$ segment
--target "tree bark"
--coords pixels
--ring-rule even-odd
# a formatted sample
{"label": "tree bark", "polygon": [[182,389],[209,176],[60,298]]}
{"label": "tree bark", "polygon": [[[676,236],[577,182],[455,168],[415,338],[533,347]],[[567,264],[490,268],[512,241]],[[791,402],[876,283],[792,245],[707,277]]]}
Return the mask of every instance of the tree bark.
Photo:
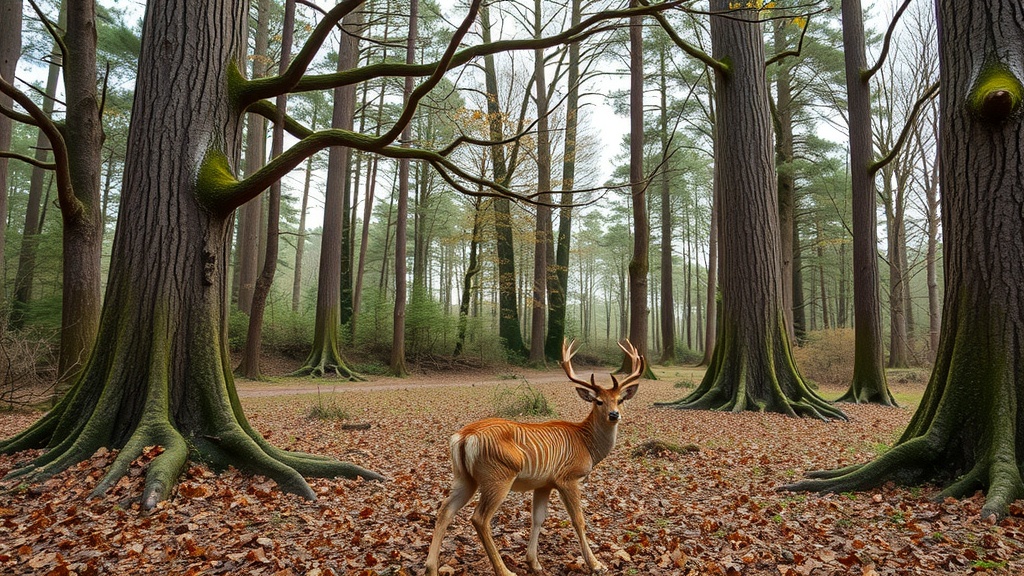
{"label": "tree bark", "polygon": [[659,52],[660,86],[660,119],[661,155],[663,166],[660,182],[661,189],[660,208],[661,223],[660,278],[661,297],[660,312],[660,324],[662,340],[662,355],[660,360],[661,364],[674,364],[676,359],[675,314],[672,248],[673,250],[673,234],[671,200],[671,189],[668,168],[668,162],[670,158],[667,95],[666,77],[668,73],[666,66],[666,49],[663,45]]}
{"label": "tree bark", "polygon": [[719,332],[712,361],[700,386],[690,396],[666,405],[677,408],[768,411],[827,419],[845,419],[844,414],[814,393],[802,379],[794,362],[785,322],[781,291],[777,183],[773,153],[772,129],[764,63],[764,45],[755,9],[728,10],[728,0],[712,0],[711,12],[728,12],[728,17],[711,16],[713,57],[724,65],[716,71],[716,175],[720,201],[721,284],[722,294]]}
{"label": "tree bark", "polygon": [[[399,191],[397,207],[395,242],[395,298],[392,347],[389,372],[395,376],[403,377],[408,375],[405,360],[405,316],[407,301],[407,229],[410,173],[410,162],[408,158],[399,159]],[[415,64],[419,0],[410,0],[409,27],[406,45],[406,64]],[[411,147],[412,133],[412,125],[410,121],[402,131],[402,147]],[[413,88],[413,77],[406,77],[404,87],[404,104],[408,106]]]}
{"label": "tree bark", "polygon": [[[519,318],[517,299],[514,246],[513,242],[510,203],[504,196],[494,200],[494,226],[496,238],[496,252],[498,267],[499,313],[499,336],[508,359],[514,362],[521,361],[527,357],[527,350],[523,341]],[[491,140],[496,142],[504,140],[503,115],[500,108],[498,97],[497,74],[493,56],[484,56],[485,87],[487,98],[487,108]],[[511,177],[503,146],[494,146],[491,150],[494,182],[506,185]],[[491,42],[490,7],[485,5],[480,8],[481,32],[484,42]]]}
{"label": "tree bark", "polygon": [[864,74],[867,69],[862,9],[860,0],[845,0],[842,4],[842,21],[848,98],[853,227],[855,358],[852,380],[849,388],[839,401],[896,405],[888,388],[883,366],[882,338],[877,251],[876,192],[870,166],[873,160],[871,130],[870,87]]}
{"label": "tree bark", "polygon": [[[238,212],[239,219],[237,248],[239,276],[237,289],[238,293],[238,310],[250,314],[256,281],[260,273],[260,236],[262,225],[264,195],[260,195],[243,206]],[[266,149],[266,118],[257,114],[250,114],[247,118],[245,153],[245,176],[251,175],[265,165]],[[270,70],[270,61],[268,57],[270,9],[271,0],[257,0],[257,27],[252,64],[251,78],[264,78]]]}
{"label": "tree bark", "polygon": [[[565,337],[572,224],[572,193],[575,183],[577,144],[580,72],[580,50],[579,43],[572,43],[569,47],[567,78],[566,111],[563,150],[561,194],[560,198],[558,234],[556,242],[553,281],[548,288],[548,328],[545,347],[545,352],[548,358],[557,361],[561,356],[561,347]],[[582,0],[572,0],[571,15],[571,26],[579,25],[582,13]]]}
{"label": "tree bark", "polygon": [[[13,84],[17,63],[20,57],[21,45],[22,0],[1,0],[0,5],[0,77]],[[5,254],[5,243],[7,220],[8,186],[7,182],[8,168],[8,158],[0,158],[0,271],[6,270]],[[13,131],[13,125],[11,119],[0,113],[0,150],[10,150]],[[0,107],[11,108],[12,97],[0,93]],[[0,291],[0,301],[7,301],[6,284]]]}
{"label": "tree bark", "polygon": [[953,0],[936,3],[939,12],[940,82],[940,163],[946,295],[937,359],[925,394],[908,427],[893,448],[870,463],[811,475],[813,479],[795,483],[789,489],[837,492],[872,488],[889,480],[915,484],[932,480],[950,482],[939,497],[966,497],[981,489],[987,497],[980,514],[984,518],[1005,516],[1011,503],[1024,495],[1019,439],[1024,436],[1024,419],[1019,408],[1024,397],[1024,385],[1019,375],[1024,371],[1024,353],[1020,345],[1024,332],[1024,220],[1019,217],[1024,209],[1024,154],[1020,145],[1024,138],[1020,114],[1024,91],[1020,64],[1024,51],[1019,40],[1024,32],[1024,17],[1015,5],[996,1]]}
{"label": "tree bark", "polygon": [[[25,314],[32,297],[38,237],[42,230],[41,203],[47,171],[35,165],[31,172],[29,192],[22,235],[22,241],[13,289],[14,296],[10,312],[9,326],[14,329],[20,329],[24,326]],[[50,54],[50,64],[41,107],[47,118],[52,117],[55,96],[62,63],[62,54],[55,43]],[[33,157],[37,162],[45,162],[49,159],[50,141],[41,128],[35,142]],[[62,0],[58,20],[58,27],[62,29],[66,28],[66,5]],[[8,218],[5,212],[3,219]]]}
{"label": "tree bark", "polygon": [[[796,187],[793,163],[794,153],[792,81],[788,59],[784,58],[778,62],[775,68],[776,102],[775,122],[776,126],[775,153],[777,168],[781,269],[783,307],[787,331],[791,342],[797,342],[794,312],[794,277],[795,271],[793,259],[795,242],[794,233],[796,226]],[[777,53],[782,52],[787,45],[785,28],[790,24],[789,19],[780,19],[773,23],[774,48]]]}
{"label": "tree bark", "polygon": [[203,460],[218,468],[234,467],[273,478],[281,489],[311,499],[316,496],[301,475],[380,477],[360,467],[320,457],[283,451],[269,444],[246,420],[234,387],[227,351],[227,269],[231,206],[222,200],[222,185],[231,178],[230,152],[236,149],[241,127],[241,110],[230,87],[239,78],[234,60],[246,23],[247,3],[241,0],[213,3],[197,0],[151,0],[146,6],[123,189],[98,342],[88,364],[64,399],[27,431],[0,444],[3,453],[38,447],[47,449],[25,467],[10,472],[7,479],[40,480],[88,458],[100,447],[118,448],[118,454],[95,491],[99,495],[129,472],[131,462],[155,444],[163,449],[147,466],[141,504],[147,511],[170,495],[190,457]]}
{"label": "tree bark", "polygon": [[[629,21],[630,55],[630,194],[633,220],[633,253],[628,265],[629,289],[629,340],[641,356],[648,357],[648,283],[650,230],[646,198],[646,183],[643,162],[644,157],[643,88],[643,16],[632,16]],[[629,356],[625,355],[620,372],[628,373]],[[644,377],[652,378],[653,374],[648,363]],[[630,6],[636,6],[635,0]]]}
{"label": "tree bark", "polygon": [[[246,341],[241,362],[237,372],[247,378],[255,380],[263,379],[260,364],[263,322],[268,299],[276,273],[280,242],[279,231],[280,225],[281,181],[278,179],[271,185],[267,202],[267,223],[264,262],[253,293]],[[290,62],[295,20],[295,0],[285,0],[285,10],[281,40],[279,74],[284,74]],[[287,113],[287,93],[277,96],[276,106],[279,111],[273,127],[271,158],[278,158],[284,151],[284,119]]]}
{"label": "tree bark", "polygon": [[[547,299],[548,269],[547,252],[550,244],[551,208],[545,204],[550,201],[550,195],[545,193],[551,189],[551,151],[548,127],[549,122],[548,115],[547,84],[545,70],[544,49],[534,50],[537,123],[537,190],[544,193],[537,198],[540,203],[536,207],[536,221],[534,253],[534,268],[532,294],[531,341],[529,359],[531,363],[541,364],[545,363],[545,320]],[[534,38],[543,38],[542,9],[542,0],[534,0]]]}
{"label": "tree bark", "polygon": [[[342,282],[342,248],[345,184],[348,172],[347,165],[349,156],[345,147],[333,146],[328,151],[328,170],[325,191],[324,221],[321,240],[313,346],[303,365],[292,374],[322,376],[332,372],[339,377],[351,380],[362,380],[359,376],[349,368],[341,352]],[[334,104],[331,123],[332,129],[351,130],[354,124],[355,87],[350,85],[333,89]],[[337,71],[341,72],[356,67],[358,60],[358,35],[353,30],[357,16],[353,13],[343,19],[342,28],[348,32],[341,35]]]}

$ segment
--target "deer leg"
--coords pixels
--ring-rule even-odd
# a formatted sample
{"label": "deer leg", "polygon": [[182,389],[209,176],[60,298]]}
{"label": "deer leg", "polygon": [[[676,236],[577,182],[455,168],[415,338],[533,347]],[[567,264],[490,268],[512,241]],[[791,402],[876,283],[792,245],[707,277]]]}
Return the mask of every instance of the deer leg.
{"label": "deer leg", "polygon": [[491,525],[492,518],[510,490],[514,476],[504,479],[495,477],[489,485],[482,485],[480,489],[480,498],[473,516],[472,521],[497,576],[516,576],[505,565],[493,540]]}
{"label": "deer leg", "polygon": [[602,572],[606,570],[605,566],[601,563],[591,551],[585,532],[585,522],[582,508],[580,490],[577,482],[572,482],[558,487],[559,494],[566,508],[578,537],[584,559],[592,572]]}
{"label": "deer leg", "polygon": [[436,576],[439,565],[439,556],[442,540],[447,529],[457,512],[468,503],[476,491],[477,485],[471,478],[455,478],[449,495],[439,507],[433,536],[426,562],[426,576]]}
{"label": "deer leg", "polygon": [[542,525],[547,515],[551,491],[550,488],[540,488],[533,491],[532,518],[531,532],[527,550],[527,559],[531,570],[538,573],[543,571],[538,559],[538,542]]}

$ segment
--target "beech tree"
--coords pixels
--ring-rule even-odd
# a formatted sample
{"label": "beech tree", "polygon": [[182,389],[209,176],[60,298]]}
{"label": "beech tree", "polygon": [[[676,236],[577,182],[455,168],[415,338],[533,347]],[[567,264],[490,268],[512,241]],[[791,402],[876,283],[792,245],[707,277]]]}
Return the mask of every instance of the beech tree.
{"label": "beech tree", "polygon": [[[395,158],[409,157],[428,163],[463,191],[471,183],[488,185],[490,194],[519,198],[513,191],[470,174],[448,157],[451,150],[414,149],[394,145],[422,98],[440,82],[446,72],[480,55],[514,49],[533,49],[582,38],[610,20],[667,8],[668,4],[634,10],[606,11],[590,16],[580,25],[544,39],[473,45],[459,49],[478,16],[480,0],[472,1],[440,60],[419,65],[389,63],[354,68],[332,74],[307,74],[308,67],[333,28],[362,1],[343,1],[324,15],[282,75],[246,80],[238,70],[249,5],[247,1],[153,0],[146,5],[123,188],[98,339],[106,345],[95,348],[85,369],[61,401],[29,429],[0,444],[3,453],[42,447],[43,453],[7,475],[8,480],[32,481],[46,478],[91,456],[100,447],[119,449],[95,492],[102,493],[127,473],[132,461],[143,453],[156,454],[147,467],[141,503],[148,510],[169,496],[190,458],[204,461],[219,469],[230,465],[274,479],[282,490],[313,499],[315,494],[302,476],[358,476],[374,479],[381,476],[352,463],[276,448],[248,423],[236,392],[227,350],[227,263],[232,213],[319,150],[329,146],[346,146]],[[423,78],[394,124],[378,138],[338,128],[313,132],[286,117],[285,128],[299,140],[256,172],[239,181],[235,176],[242,115],[250,109],[273,119],[279,112],[269,100],[290,92],[326,89],[385,76]]]}
{"label": "beech tree", "polygon": [[873,461],[841,469],[814,473],[787,489],[837,492],[866,489],[890,480],[913,484],[933,480],[949,482],[940,497],[965,497],[980,489],[987,494],[981,517],[1004,516],[1012,502],[1024,495],[1024,466],[1019,443],[1024,434],[1024,419],[1020,407],[1024,398],[1024,352],[1020,345],[1024,329],[1024,221],[1020,216],[1024,208],[1024,164],[1022,106],[1024,99],[1024,72],[1019,65],[1024,57],[1024,16],[1014,3],[994,1],[947,0],[937,3],[939,28],[940,138],[940,179],[946,293],[935,366],[922,400],[909,425],[892,449]]}

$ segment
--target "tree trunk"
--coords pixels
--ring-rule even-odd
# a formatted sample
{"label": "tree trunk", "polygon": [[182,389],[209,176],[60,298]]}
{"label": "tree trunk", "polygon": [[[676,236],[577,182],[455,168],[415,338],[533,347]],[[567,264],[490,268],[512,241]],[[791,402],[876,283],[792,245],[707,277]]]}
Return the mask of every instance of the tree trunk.
{"label": "tree trunk", "polygon": [[[0,5],[0,77],[13,84],[21,49],[22,0],[1,0]],[[4,255],[7,218],[8,186],[7,182],[8,168],[8,158],[0,158],[0,271],[6,270],[6,263]],[[13,131],[12,121],[6,116],[0,114],[0,150],[6,151],[10,149]],[[0,106],[9,109],[13,100],[10,96],[0,93]],[[7,296],[5,284],[0,290],[0,301],[6,301]]]}
{"label": "tree trunk", "polygon": [[68,0],[67,30],[64,39],[69,53],[64,72],[67,97],[65,136],[68,148],[68,167],[76,202],[72,205],[61,204],[63,223],[63,247],[62,274],[63,282],[61,344],[58,367],[61,378],[71,380],[83,369],[94,344],[99,325],[101,306],[101,258],[103,223],[100,193],[101,154],[104,137],[96,75],[96,47],[97,35],[94,2],[86,0]]}
{"label": "tree trunk", "polygon": [[[268,298],[273,285],[279,254],[279,241],[281,190],[281,180],[277,180],[271,185],[267,203],[268,207],[264,262],[253,292],[247,335],[242,360],[237,372],[248,379],[263,380],[260,364],[263,322]],[[294,0],[285,0],[285,10],[281,42],[282,46],[280,55],[279,74],[283,74],[287,70],[291,57],[291,47],[295,24],[294,19],[295,7]],[[287,113],[287,94],[277,96],[276,106],[279,111],[273,129],[271,157],[277,159],[284,151],[284,119]]]}
{"label": "tree trunk", "polygon": [[[643,94],[643,16],[631,16],[629,21],[630,49],[630,191],[633,221],[633,253],[628,265],[629,287],[629,340],[641,356],[648,358],[648,286],[650,233],[646,197],[646,183],[643,162],[644,157]],[[626,374],[630,371],[628,367],[629,357],[625,354],[620,371]],[[644,377],[654,378],[648,362]],[[630,4],[637,5],[635,1]]]}
{"label": "tree trunk", "polygon": [[[283,490],[312,499],[316,496],[301,475],[380,477],[359,467],[311,455],[286,452],[272,446],[247,423],[234,387],[227,351],[227,268],[231,205],[222,205],[222,185],[231,175],[229,152],[235,150],[240,131],[240,110],[227,81],[246,21],[245,1],[151,0],[146,7],[118,225],[115,235],[99,338],[105,345],[95,349],[84,371],[64,399],[31,428],[0,445],[3,452],[46,447],[45,452],[23,468],[10,472],[7,479],[41,480],[92,456],[101,446],[120,450],[95,492],[100,495],[128,472],[132,461],[155,444],[164,450],[147,466],[141,504],[147,511],[171,494],[190,458],[198,458],[218,468],[234,467],[273,478]],[[198,163],[195,151],[207,151]]]}
{"label": "tree trunk", "polygon": [[[238,293],[238,310],[250,314],[256,281],[260,273],[259,265],[264,195],[260,195],[243,206],[238,212],[239,219],[237,248],[239,276],[237,289]],[[257,114],[250,114],[247,118],[245,153],[245,176],[253,174],[265,164],[266,150],[266,118]],[[258,0],[257,9],[257,28],[254,51],[252,59],[252,79],[266,77],[270,69],[268,54],[269,38],[269,27],[271,4],[270,0]]]}
{"label": "tree trunk", "polygon": [[[781,267],[781,285],[786,328],[791,342],[796,342],[793,311],[794,302],[793,289],[793,265],[795,213],[795,179],[793,164],[794,149],[793,130],[793,105],[791,83],[791,73],[786,59],[781,59],[776,66],[776,105],[775,124],[776,128],[775,151],[777,172]],[[773,22],[773,39],[776,52],[781,52],[787,46],[785,29],[790,23],[788,19],[780,19]]]}
{"label": "tree trunk", "polygon": [[798,482],[789,489],[839,492],[871,488],[889,480],[917,483],[935,480],[951,482],[939,497],[967,497],[980,488],[987,494],[981,517],[1004,516],[1012,502],[1024,495],[1019,438],[1024,437],[1024,419],[1019,408],[1024,400],[1024,356],[1020,343],[1024,336],[1024,223],[1020,216],[1024,209],[1024,157],[1020,144],[1024,139],[1024,126],[1019,119],[1024,94],[1019,63],[1024,53],[1019,40],[1024,33],[1024,14],[1005,2],[958,0],[938,3],[940,55],[940,185],[942,204],[946,296],[937,359],[925,394],[912,420],[894,447],[871,463],[812,475],[817,479]]}
{"label": "tree trunk", "polygon": [[[905,262],[904,208],[904,203],[902,191],[906,179],[901,175],[896,175],[889,167],[895,168],[894,163],[882,170],[887,228],[889,279],[889,299],[890,339],[888,368],[907,368],[910,364],[909,334],[907,321],[908,279]],[[891,184],[896,179],[896,185]]]}
{"label": "tree trunk", "polygon": [[[540,204],[536,205],[536,219],[533,284],[532,295],[531,340],[529,359],[531,363],[541,364],[545,362],[545,322],[548,276],[547,252],[550,244],[551,208],[545,204],[550,201],[550,194],[545,193],[551,189],[551,159],[550,138],[548,130],[548,117],[547,84],[545,70],[544,49],[536,49],[534,53],[537,120],[537,190],[544,193],[537,198]],[[541,38],[543,33],[541,0],[535,0],[534,9],[534,38]]]}
{"label": "tree trunk", "polygon": [[873,160],[871,128],[870,87],[864,74],[867,69],[862,9],[860,0],[846,0],[841,4],[849,115],[850,165],[852,188],[852,212],[853,236],[855,355],[853,375],[849,389],[839,400],[861,403],[877,403],[883,405],[896,405],[888,388],[883,367],[882,339],[877,250],[876,194],[873,176],[869,167]]}
{"label": "tree trunk", "polygon": [[[567,78],[566,108],[562,168],[562,178],[559,214],[559,223],[554,266],[554,282],[548,285],[548,328],[545,347],[546,356],[550,359],[558,361],[561,356],[561,348],[565,335],[567,310],[569,266],[572,224],[572,190],[575,184],[575,170],[577,150],[577,141],[580,73],[580,50],[579,43],[572,43],[569,47],[569,56]],[[572,0],[571,17],[571,26],[578,25],[582,16],[581,0]]]}
{"label": "tree trunk", "polygon": [[[42,230],[41,211],[41,202],[47,171],[35,165],[31,170],[30,185],[18,263],[14,284],[14,297],[10,312],[10,328],[20,329],[24,326],[25,314],[32,295],[38,237]],[[41,107],[47,117],[52,117],[55,96],[62,63],[62,54],[55,43],[50,54],[50,61],[47,80]],[[35,142],[33,158],[39,162],[45,162],[49,159],[50,141],[40,128]],[[60,29],[66,28],[66,4],[61,1],[58,25]],[[6,219],[8,214],[4,213],[2,217]],[[13,74],[10,80],[14,80]]]}
{"label": "tree trunk", "polygon": [[[401,158],[399,162],[399,193],[397,205],[395,244],[395,299],[392,347],[389,372],[394,376],[403,377],[408,375],[405,360],[405,316],[407,301],[407,231],[410,167],[409,158]],[[406,64],[415,64],[419,0],[410,0],[409,27],[406,45]],[[412,133],[412,123],[408,122],[402,132],[402,147],[411,147]],[[404,88],[404,103],[408,106],[413,88],[413,77],[406,76]]]}
{"label": "tree trunk", "polygon": [[662,340],[662,355],[660,360],[661,364],[672,364],[676,362],[675,314],[672,249],[673,247],[672,214],[670,194],[671,190],[668,168],[668,162],[670,158],[667,95],[666,47],[662,47],[659,54],[660,82],[660,130],[663,168],[660,179],[661,193],[661,225],[660,276],[661,285],[660,324]]}
{"label": "tree trunk", "polygon": [[478,251],[481,223],[481,202],[478,198],[473,201],[474,210],[473,215],[473,225],[470,242],[468,265],[464,275],[459,309],[457,338],[453,356],[460,356],[465,344],[469,313],[473,278],[480,272],[481,268],[478,258]]}
{"label": "tree trunk", "polygon": [[[499,312],[499,337],[509,360],[513,362],[521,361],[527,357],[527,351],[522,337],[517,300],[515,261],[510,204],[507,198],[501,197],[494,200],[494,222],[498,268]],[[487,106],[491,140],[496,142],[504,139],[503,116],[500,109],[498,98],[497,73],[493,56],[484,56],[484,65]],[[504,185],[508,183],[510,176],[503,146],[496,146],[491,149],[494,182]],[[486,4],[480,8],[481,33],[485,43],[491,40],[489,8]]]}
{"label": "tree trunk", "polygon": [[[345,147],[334,146],[329,149],[327,181],[325,187],[324,223],[322,228],[313,346],[303,365],[292,374],[322,376],[333,371],[337,376],[351,380],[362,380],[359,376],[349,368],[341,352],[340,334],[342,310],[341,298],[342,272],[342,220],[344,216],[344,199],[348,157]],[[334,102],[331,124],[332,128],[351,130],[354,123],[355,87],[350,85],[333,89]],[[342,34],[339,49],[339,56],[336,69],[340,72],[354,68],[358,62],[358,34]],[[354,13],[343,18],[342,28],[353,26]]]}
{"label": "tree trunk", "polygon": [[[306,228],[306,221],[311,183],[313,156],[307,160],[300,212],[300,218],[297,232],[294,263],[292,293],[292,312],[298,314],[301,296],[301,284]],[[312,122],[315,130],[316,114],[314,110],[314,117]]]}
{"label": "tree trunk", "polygon": [[716,161],[714,172],[714,179],[708,241],[709,245],[707,272],[706,311],[706,328],[704,340],[704,354],[699,366],[710,366],[717,338],[718,310],[718,287],[717,283],[719,266],[718,249],[718,234],[720,215],[720,184],[721,178],[718,174],[718,165]]}
{"label": "tree trunk", "polygon": [[[668,406],[680,408],[768,411],[827,419],[846,417],[806,386],[795,365],[785,324],[781,291],[777,191],[770,112],[764,66],[764,45],[755,9],[729,10],[729,17],[711,16],[712,47],[716,61],[729,63],[716,71],[717,130],[716,185],[721,194],[719,239],[722,247],[720,328],[712,362],[700,386],[692,394]],[[727,0],[712,0],[711,12],[727,11]]]}

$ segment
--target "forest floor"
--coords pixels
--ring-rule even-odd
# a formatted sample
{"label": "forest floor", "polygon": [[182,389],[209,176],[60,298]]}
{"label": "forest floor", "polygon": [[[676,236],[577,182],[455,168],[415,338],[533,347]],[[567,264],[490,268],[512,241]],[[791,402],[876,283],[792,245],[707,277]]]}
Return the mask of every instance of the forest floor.
{"label": "forest floor", "polygon": [[[336,456],[382,473],[386,482],[311,479],[318,500],[312,502],[278,492],[272,481],[231,471],[219,475],[198,464],[188,468],[174,498],[147,515],[137,510],[144,462],[137,462],[130,475],[101,499],[86,499],[113,455],[105,452],[48,481],[0,493],[0,574],[337,574],[421,575],[437,508],[450,484],[447,438],[467,422],[491,415],[526,382],[545,395],[561,419],[582,420],[587,410],[561,372],[514,368],[505,373],[479,371],[360,382],[280,378],[271,383],[237,383],[246,413],[255,427],[279,447]],[[868,461],[894,443],[924,390],[924,382],[890,383],[903,408],[844,405],[849,422],[827,422],[756,413],[733,414],[653,408],[652,402],[678,399],[701,377],[700,370],[658,367],[659,381],[643,381],[637,397],[625,407],[616,450],[594,470],[585,486],[585,510],[592,547],[612,574],[828,575],[1024,573],[1024,510],[1018,501],[1007,518],[994,525],[979,518],[983,496],[934,502],[938,486],[903,488],[889,484],[868,492],[823,495],[780,491],[776,488],[801,478],[805,471]],[[555,498],[540,541],[540,559],[549,575],[585,574],[586,569],[562,503]],[[491,569],[469,520],[472,504],[459,514],[444,540],[441,572],[447,575],[488,575]],[[512,493],[495,518],[496,541],[512,571],[528,574],[525,552],[530,522],[529,495]],[[40,413],[0,412],[0,437],[7,437],[32,423]],[[689,448],[682,453],[638,454],[635,450],[649,440],[660,440]],[[0,456],[0,476],[31,455]],[[309,418],[314,407],[328,415],[347,412],[349,420]],[[844,388],[826,386],[820,391],[827,399],[840,396]],[[351,422],[370,424],[366,430],[342,429]]]}

